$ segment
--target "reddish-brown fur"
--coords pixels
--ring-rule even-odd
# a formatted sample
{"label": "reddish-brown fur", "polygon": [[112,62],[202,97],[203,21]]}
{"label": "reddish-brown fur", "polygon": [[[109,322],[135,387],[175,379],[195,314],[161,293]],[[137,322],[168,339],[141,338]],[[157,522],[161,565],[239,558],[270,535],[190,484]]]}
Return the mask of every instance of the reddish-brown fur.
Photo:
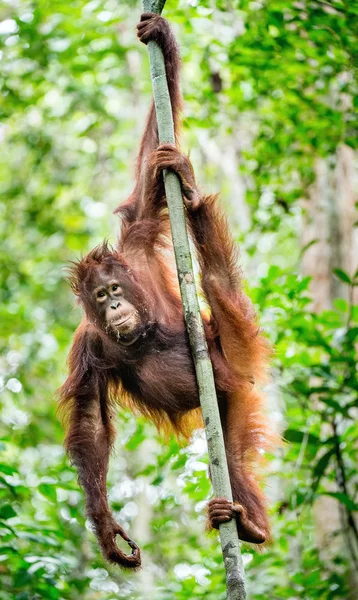
{"label": "reddish-brown fur", "polygon": [[[134,190],[130,197],[116,212],[122,215],[121,237],[114,250],[104,243],[72,267],[71,284],[87,314],[76,332],[69,359],[69,377],[60,390],[61,399],[60,408],[68,427],[66,447],[79,472],[79,480],[86,493],[86,509],[106,558],[124,567],[135,568],[140,567],[140,551],[114,520],[107,502],[106,479],[110,451],[115,437],[112,418],[116,403],[126,405],[152,419],[160,429],[169,425],[178,433],[188,436],[193,427],[200,423],[197,387],[185,326],[177,281],[168,265],[168,253],[172,250],[161,170],[172,168],[180,178],[190,227],[202,273],[202,288],[211,309],[210,319],[203,316],[215,377],[235,506],[222,499],[214,499],[209,506],[209,524],[215,528],[223,521],[236,517],[239,535],[244,540],[260,543],[270,536],[263,495],[253,473],[253,465],[258,463],[262,451],[271,440],[257,385],[264,373],[268,350],[267,342],[260,334],[252,307],[242,290],[235,246],[215,196],[201,196],[196,187],[193,171],[188,159],[172,146],[159,146],[155,114],[152,104],[140,148]],[[92,290],[98,273],[114,274],[123,288],[126,297],[138,311],[140,318],[139,338],[131,345],[125,346],[109,333],[93,302]],[[175,125],[178,131],[181,98],[179,88],[179,55],[175,40],[166,21],[159,16],[145,14],[138,27],[138,35],[144,43],[153,38],[161,45],[164,54]],[[118,533],[132,546],[132,555],[126,556],[115,544]]]}

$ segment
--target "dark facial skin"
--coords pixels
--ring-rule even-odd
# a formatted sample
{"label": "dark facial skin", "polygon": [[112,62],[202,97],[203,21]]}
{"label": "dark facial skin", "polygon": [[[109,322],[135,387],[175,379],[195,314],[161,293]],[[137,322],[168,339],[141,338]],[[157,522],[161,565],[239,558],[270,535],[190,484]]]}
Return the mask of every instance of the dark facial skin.
{"label": "dark facial skin", "polygon": [[137,331],[140,324],[140,316],[134,305],[130,301],[126,299],[124,290],[120,283],[119,279],[115,273],[106,273],[100,271],[97,278],[92,292],[93,296],[93,300],[96,304],[98,313],[105,324],[106,330],[115,334],[119,342],[125,344],[133,343],[137,338]]}

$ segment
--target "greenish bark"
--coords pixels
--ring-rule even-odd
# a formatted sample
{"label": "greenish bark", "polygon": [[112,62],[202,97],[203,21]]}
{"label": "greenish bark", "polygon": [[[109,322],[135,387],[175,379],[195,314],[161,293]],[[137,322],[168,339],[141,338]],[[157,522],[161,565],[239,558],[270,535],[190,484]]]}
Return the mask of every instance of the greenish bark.
{"label": "greenish bark", "polygon": [[[212,483],[215,496],[224,497],[232,501],[232,494],[217,400],[212,366],[209,356],[198,300],[192,266],[192,262],[186,226],[184,208],[179,180],[173,172],[164,172],[164,181],[179,281],[186,325],[188,332],[195,367],[208,447]],[[175,143],[172,112],[165,71],[164,59],[160,47],[152,40],[148,45],[153,92],[157,118],[160,143]],[[246,598],[244,583],[244,571],[235,521],[233,520],[220,526],[220,537],[227,577],[227,600],[242,600]],[[143,8],[145,12],[155,12],[160,13],[166,0],[143,0]]]}

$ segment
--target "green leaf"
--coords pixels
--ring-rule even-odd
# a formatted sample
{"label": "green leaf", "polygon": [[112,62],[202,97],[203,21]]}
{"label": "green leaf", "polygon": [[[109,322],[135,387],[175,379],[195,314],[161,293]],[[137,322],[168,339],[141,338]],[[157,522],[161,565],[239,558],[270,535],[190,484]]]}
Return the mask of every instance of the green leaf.
{"label": "green leaf", "polygon": [[10,553],[17,554],[19,553],[19,550],[16,548],[12,546],[1,546],[0,544],[0,553],[2,554],[6,554]]}
{"label": "green leaf", "polygon": [[10,504],[6,504],[0,507],[0,519],[5,520],[7,520],[17,515],[17,514],[14,509]]}
{"label": "green leaf", "polygon": [[322,493],[318,495],[325,495],[334,498],[344,505],[345,505],[347,509],[351,512],[355,512],[358,511],[358,504],[353,501],[350,497],[343,493],[339,492],[322,492]]}
{"label": "green leaf", "polygon": [[145,439],[146,438],[144,424],[140,422],[137,427],[136,431],[135,432],[128,441],[125,446],[126,450],[133,451],[139,447],[140,445]]}
{"label": "green leaf", "polygon": [[9,465],[2,463],[0,463],[0,472],[4,473],[8,475],[11,475],[15,473],[18,473],[18,470],[15,468]]}
{"label": "green leaf", "polygon": [[163,483],[164,479],[165,478],[161,475],[159,475],[151,481],[151,485],[156,486],[161,485]]}
{"label": "green leaf", "polygon": [[0,484],[2,484],[2,486],[7,488],[11,493],[14,496],[18,495],[17,494],[17,488],[11,485],[6,481],[5,477],[1,476],[0,477]]}
{"label": "green leaf", "polygon": [[337,278],[344,282],[344,283],[351,284],[351,280],[349,276],[346,272],[341,269],[337,269],[339,268],[333,270],[333,271]]}
{"label": "green leaf", "polygon": [[313,239],[302,247],[300,251],[300,257],[302,257],[307,250],[314,245],[320,241],[317,239]]}
{"label": "green leaf", "polygon": [[188,458],[183,452],[176,457],[171,466],[172,470],[182,470],[185,465]]}
{"label": "green leaf", "polygon": [[52,484],[43,483],[39,485],[38,489],[40,493],[52,502],[56,504],[57,500],[56,488],[54,484]]}
{"label": "green leaf", "polygon": [[283,435],[284,439],[292,443],[301,443],[305,440],[309,444],[316,446],[320,445],[320,439],[316,436],[312,434],[293,429],[286,429]]}
{"label": "green leaf", "polygon": [[346,336],[347,338],[350,342],[354,342],[358,336],[358,327],[354,327],[348,330]]}
{"label": "green leaf", "polygon": [[331,448],[324,454],[321,457],[316,464],[313,471],[313,477],[314,479],[313,488],[316,489],[322,476],[323,476],[332,456],[334,456],[335,452],[335,448]]}
{"label": "green leaf", "polygon": [[339,414],[342,414],[349,418],[349,414],[345,405],[341,405],[341,404],[330,397],[321,397],[320,400],[325,403],[325,405],[331,408],[332,409],[331,413],[332,412]]}
{"label": "green leaf", "polygon": [[348,309],[348,302],[345,300],[341,298],[338,298],[334,300],[333,303],[335,307],[338,311],[346,313]]}

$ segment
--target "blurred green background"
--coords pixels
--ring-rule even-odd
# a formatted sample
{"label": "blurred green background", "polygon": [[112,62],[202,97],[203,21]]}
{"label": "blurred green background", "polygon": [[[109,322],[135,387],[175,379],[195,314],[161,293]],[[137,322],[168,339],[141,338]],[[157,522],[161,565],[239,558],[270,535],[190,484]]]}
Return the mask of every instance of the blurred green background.
{"label": "blurred green background", "polygon": [[[225,599],[225,576],[217,536],[204,534],[205,504],[210,496],[205,440],[199,431],[188,447],[180,447],[174,439],[162,440],[150,425],[123,412],[118,413],[118,445],[110,467],[109,498],[117,517],[143,549],[143,571],[128,575],[105,563],[84,517],[83,496],[62,447],[63,433],[56,414],[55,392],[66,376],[66,357],[80,314],[66,282],[64,266],[107,237],[114,241],[119,228],[112,211],[131,191],[134,162],[151,90],[146,49],[136,41],[135,28],[141,12],[140,2],[123,0],[61,1],[4,0],[0,8],[0,194],[1,325],[0,394],[0,600],[106,600],[125,599],[182,600],[202,597],[211,600]],[[357,465],[357,344],[358,330],[357,283],[357,94],[358,4],[341,0],[255,1],[168,0],[165,15],[171,20],[182,49],[184,107],[183,148],[190,153],[199,181],[207,192],[221,191],[221,198],[240,248],[250,296],[257,307],[262,325],[275,346],[271,383],[267,387],[270,414],[288,443],[276,456],[269,457],[266,484],[272,512],[273,544],[260,553],[243,547],[249,599],[356,599],[358,594]]]}

